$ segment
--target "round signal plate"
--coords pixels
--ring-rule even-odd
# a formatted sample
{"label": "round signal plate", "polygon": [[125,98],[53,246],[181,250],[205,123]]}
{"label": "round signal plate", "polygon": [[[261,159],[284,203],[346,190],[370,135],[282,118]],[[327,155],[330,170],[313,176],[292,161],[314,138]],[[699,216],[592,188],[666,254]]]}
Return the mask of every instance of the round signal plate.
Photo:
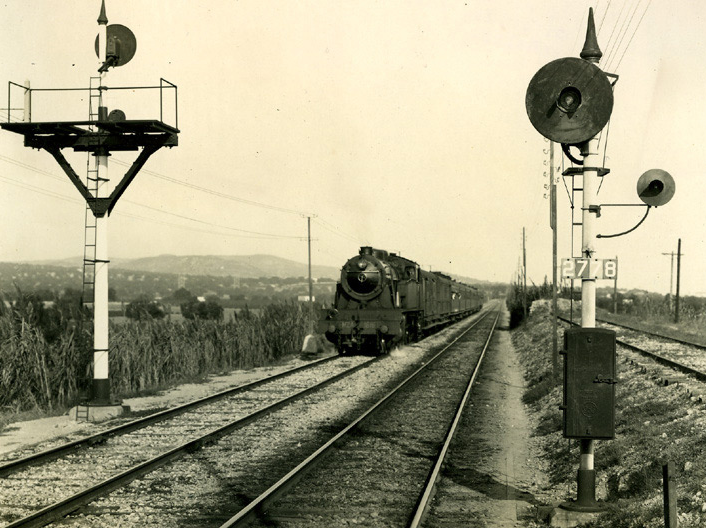
{"label": "round signal plate", "polygon": [[[131,30],[125,26],[118,24],[110,24],[107,28],[107,39],[117,38],[120,43],[120,54],[117,62],[114,66],[121,66],[127,63],[134,57],[136,50],[136,40],[135,36]],[[99,37],[96,35],[95,44],[95,51],[97,56],[99,56]]]}
{"label": "round signal plate", "polygon": [[671,200],[675,193],[675,182],[671,175],[666,171],[659,169],[650,169],[641,175],[637,183],[637,193],[640,199],[647,205],[657,207],[666,204]]}
{"label": "round signal plate", "polygon": [[558,143],[571,144],[578,144],[589,140],[604,128],[610,118],[613,107],[613,92],[612,87],[605,73],[593,63],[580,58],[568,57],[550,62],[539,70],[531,80],[526,93],[526,111],[533,126],[545,137]]}

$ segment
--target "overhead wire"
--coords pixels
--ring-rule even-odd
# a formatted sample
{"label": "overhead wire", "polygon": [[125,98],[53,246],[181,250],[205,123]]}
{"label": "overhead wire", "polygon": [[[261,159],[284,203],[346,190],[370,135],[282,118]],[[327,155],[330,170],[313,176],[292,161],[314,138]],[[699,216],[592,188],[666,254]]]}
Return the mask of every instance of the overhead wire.
{"label": "overhead wire", "polygon": [[[252,200],[243,198],[237,196],[190,183],[153,171],[143,169],[141,172],[166,181],[226,199],[258,207],[305,217],[312,217],[313,220],[329,230],[332,233],[352,241],[359,242],[358,238],[346,233],[333,224],[322,219],[319,215],[315,215],[298,210],[286,208]],[[120,160],[112,160],[123,166],[131,165]],[[328,228],[322,224],[325,224],[331,228]]]}
{"label": "overhead wire", "polygon": [[[243,238],[272,239],[282,239],[301,240],[306,238],[296,235],[288,235],[273,233],[266,233],[236,228],[205,221],[186,215],[175,213],[127,199],[123,199],[126,203],[153,210],[160,213],[180,218],[197,223],[231,231],[236,231],[245,235],[235,235],[231,233],[226,233],[230,236],[239,236]],[[309,216],[293,209],[288,209],[243,199],[204,187],[186,183],[181,181],[153,171],[142,171],[170,182],[179,184],[221,197],[264,207],[268,209],[298,214],[302,216]],[[49,171],[34,166],[6,156],[0,155],[0,160],[9,163],[38,174],[66,183],[65,178]],[[219,235],[224,235],[224,233],[199,229],[195,229],[191,227],[124,212],[116,211],[119,216],[125,216],[149,222],[154,222],[163,225]],[[312,219],[323,228],[335,235],[360,244],[360,239],[345,232],[335,225],[316,215],[312,215]],[[14,185],[21,186],[29,190],[76,203],[81,203],[80,200],[70,198],[66,196],[36,187],[29,184],[12,181]],[[120,165],[127,166],[131,165],[120,160],[112,160]],[[10,182],[6,177],[6,181]]]}
{"label": "overhead wire", "polygon": [[0,174],[0,179],[15,186],[19,187],[51,197],[74,203],[81,203],[79,200],[45,189],[29,184],[25,182],[21,182],[8,177],[8,176]]}
{"label": "overhead wire", "polygon": [[[628,3],[623,3],[621,8],[616,19],[606,45],[605,62],[607,64],[621,36],[624,32],[625,23],[627,20],[627,15],[623,18],[623,13],[627,4]],[[622,24],[615,39],[613,38],[616,30],[621,21],[622,17]],[[607,69],[607,65],[606,67],[603,69]]]}
{"label": "overhead wire", "polygon": [[341,230],[336,226],[328,222],[317,216],[313,218],[314,222],[318,224],[325,229],[337,235],[352,241],[359,243],[360,239]]}
{"label": "overhead wire", "polygon": [[647,5],[636,27],[627,44],[615,69],[617,71],[627,51],[631,44],[633,39],[643,20],[651,4],[652,0],[649,0]]}
{"label": "overhead wire", "polygon": [[[598,32],[600,34],[604,22],[611,4],[611,0],[608,0],[608,1],[599,25]],[[598,6],[600,3],[599,1],[596,6],[596,11],[598,11]]]}
{"label": "overhead wire", "polygon": [[617,44],[612,51],[606,62],[606,67],[608,70],[615,59],[617,54],[617,50],[620,48],[633,20],[642,0],[638,0],[634,8],[627,24],[624,31],[621,31],[621,36]]}
{"label": "overhead wire", "polygon": [[[196,190],[222,198],[254,206],[271,210],[293,214],[306,216],[310,216],[310,213],[288,208],[277,206],[240,197],[187,182],[162,174],[150,170],[142,169],[141,172],[166,181],[192,189]],[[132,164],[117,160],[111,160],[120,165],[128,167]]]}
{"label": "overhead wire", "polygon": [[[123,211],[117,211],[112,214],[119,216],[136,219],[172,227],[220,236],[233,236],[241,238],[271,239],[271,237],[241,235],[230,233],[224,233],[181,224],[178,224]],[[40,194],[76,204],[84,204],[81,200],[74,198],[23,182],[16,181],[4,175],[0,175],[0,179],[12,185]],[[213,224],[214,226],[229,229],[227,226],[220,226]]]}
{"label": "overhead wire", "polygon": [[181,214],[162,210],[156,207],[138,203],[133,201],[125,200],[129,203],[165,214],[199,223],[216,227],[223,229],[257,235],[272,239],[302,239],[301,235],[283,235],[246,230],[222,225],[200,220]]}
{"label": "overhead wire", "polygon": [[[290,239],[300,239],[300,236],[271,233],[266,233],[235,228],[230,226],[226,226],[205,221],[185,215],[162,210],[158,208],[130,200],[126,199],[123,202],[128,203],[156,211],[160,213],[211,226],[230,231],[234,231],[258,236],[249,238]],[[50,172],[2,155],[0,155],[0,160],[48,177],[59,181],[66,182],[65,178]],[[21,183],[4,177],[5,181],[12,182],[16,185],[50,196],[71,201],[75,203],[82,203],[78,200],[72,199],[58,193],[54,193],[26,183]],[[149,221],[153,220],[146,217],[136,216],[138,218]],[[129,215],[129,213],[115,212],[121,216]],[[179,227],[181,224],[165,224]],[[158,222],[164,224],[166,222]]]}

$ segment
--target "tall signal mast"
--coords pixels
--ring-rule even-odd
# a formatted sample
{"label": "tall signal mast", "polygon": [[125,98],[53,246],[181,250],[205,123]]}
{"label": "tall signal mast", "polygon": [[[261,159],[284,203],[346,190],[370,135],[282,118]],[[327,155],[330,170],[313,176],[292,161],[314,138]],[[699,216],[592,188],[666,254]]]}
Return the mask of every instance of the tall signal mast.
{"label": "tall signal mast", "polygon": [[[574,517],[604,510],[605,505],[596,500],[595,444],[596,440],[609,440],[615,438],[616,340],[614,331],[596,328],[596,281],[604,279],[617,280],[617,259],[598,259],[597,239],[617,237],[630,233],[644,221],[650,208],[666,204],[675,193],[675,184],[670,174],[660,169],[647,170],[637,181],[637,194],[644,204],[599,204],[598,196],[601,180],[611,171],[603,166],[599,152],[600,134],[610,119],[614,104],[613,88],[618,76],[604,72],[598,66],[602,53],[598,44],[592,7],[590,7],[585,42],[579,58],[571,57],[557,59],[547,64],[536,73],[528,86],[525,103],[529,119],[538,132],[551,141],[560,143],[565,154],[579,166],[565,170],[563,174],[582,177],[580,190],[583,194],[581,212],[582,241],[581,256],[563,260],[562,273],[565,278],[580,279],[582,285],[581,328],[566,330],[565,335],[564,366],[563,431],[564,437],[578,440],[580,449],[576,499],[564,503],[554,513]],[[597,222],[603,206],[647,206],[645,215],[635,227],[621,233],[607,235],[597,234]],[[571,156],[569,147],[579,147],[583,160]]]}
{"label": "tall signal mast", "polygon": [[[109,371],[108,268],[108,219],[118,200],[153,153],[163,147],[178,146],[177,87],[162,78],[158,86],[146,86],[138,88],[159,91],[159,119],[128,119],[122,110],[109,108],[106,95],[110,89],[111,101],[118,99],[118,92],[133,95],[138,87],[109,87],[106,82],[110,69],[124,65],[132,59],[136,50],[136,39],[128,28],[119,24],[109,25],[104,0],[102,0],[98,19],[99,31],[95,46],[99,61],[98,113],[87,120],[57,121],[35,121],[31,109],[32,96],[61,93],[76,93],[76,89],[33,89],[11,82],[10,87],[21,87],[27,106],[24,113],[30,118],[23,122],[1,123],[2,129],[22,135],[25,146],[45,150],[52,155],[84,199],[95,220],[95,255],[90,259],[94,267],[93,309],[94,315],[93,381],[90,400],[77,408],[76,417],[97,421],[122,413],[122,404],[111,397]],[[68,148],[96,156],[91,185],[84,183],[61,151]],[[138,156],[116,185],[111,185],[108,160],[112,151],[139,151]],[[164,120],[164,94],[173,90],[173,123],[167,124]]]}

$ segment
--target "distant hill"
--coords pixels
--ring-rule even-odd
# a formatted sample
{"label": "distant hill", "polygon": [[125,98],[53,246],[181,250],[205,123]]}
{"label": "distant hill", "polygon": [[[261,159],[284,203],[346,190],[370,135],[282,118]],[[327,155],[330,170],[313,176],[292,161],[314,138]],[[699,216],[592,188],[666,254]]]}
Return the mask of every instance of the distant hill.
{"label": "distant hill", "polygon": [[[238,306],[246,304],[252,307],[263,306],[275,300],[292,300],[308,293],[308,268],[306,264],[268,255],[232,256],[187,256],[162,255],[154,257],[135,259],[111,259],[110,286],[116,300],[129,301],[144,295],[159,299],[169,299],[179,287],[186,287],[194,296],[216,295],[226,303]],[[17,288],[24,292],[34,292],[44,299],[53,299],[53,292],[62,292],[70,289],[81,292],[82,288],[82,258],[21,262],[0,262],[0,296],[4,293],[13,296]],[[319,299],[330,302],[333,298],[336,282],[340,275],[340,268],[329,266],[313,266],[314,294]],[[466,283],[476,284],[488,292],[495,292],[494,286],[486,282],[462,277],[454,277]],[[504,291],[504,284],[499,291]]]}
{"label": "distant hill", "polygon": [[[191,275],[246,278],[277,277],[283,278],[308,276],[308,264],[268,255],[226,256],[211,255],[181,256],[167,254],[158,256],[135,259],[111,259],[111,269],[119,270],[174,274],[179,275]],[[312,274],[313,278],[325,278],[338,279],[340,272],[340,268],[329,266],[312,265]],[[72,267],[78,267],[82,266],[80,257],[62,260],[29,262],[26,264],[37,264],[51,266]]]}

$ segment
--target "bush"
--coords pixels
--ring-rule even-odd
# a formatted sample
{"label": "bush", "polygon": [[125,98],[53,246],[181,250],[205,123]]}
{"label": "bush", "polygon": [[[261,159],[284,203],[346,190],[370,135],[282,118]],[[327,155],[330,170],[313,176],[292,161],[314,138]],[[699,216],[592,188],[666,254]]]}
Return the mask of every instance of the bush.
{"label": "bush", "polygon": [[204,302],[194,299],[180,305],[182,315],[186,319],[192,320],[196,319],[207,320],[222,320],[224,311],[222,306],[215,301],[211,299]]}
{"label": "bush", "polygon": [[506,301],[506,305],[510,313],[510,329],[517,327],[524,320],[524,302],[526,301],[528,314],[533,301],[542,298],[551,298],[552,292],[552,287],[548,282],[546,276],[544,282],[541,286],[532,285],[528,287],[523,297],[523,287],[519,282],[511,284],[510,289],[507,294]]}
{"label": "bush", "polygon": [[164,307],[160,304],[145,297],[141,297],[127,305],[125,312],[126,317],[136,320],[163,319],[166,315]]}
{"label": "bush", "polygon": [[[120,396],[202,378],[210,374],[268,364],[285,356],[298,353],[308,328],[308,313],[296,304],[285,303],[266,307],[259,315],[249,310],[227,322],[197,318],[178,322],[161,319],[130,320],[120,325],[111,324],[110,355],[110,378],[112,395]],[[50,310],[53,318],[51,328],[58,328],[50,341],[39,321],[44,321],[40,315],[46,308],[26,298],[7,309],[0,300],[0,407],[13,411],[46,410],[76,404],[91,386],[92,372],[93,327],[91,318],[79,307],[72,305],[77,315],[73,317],[55,308]]]}

